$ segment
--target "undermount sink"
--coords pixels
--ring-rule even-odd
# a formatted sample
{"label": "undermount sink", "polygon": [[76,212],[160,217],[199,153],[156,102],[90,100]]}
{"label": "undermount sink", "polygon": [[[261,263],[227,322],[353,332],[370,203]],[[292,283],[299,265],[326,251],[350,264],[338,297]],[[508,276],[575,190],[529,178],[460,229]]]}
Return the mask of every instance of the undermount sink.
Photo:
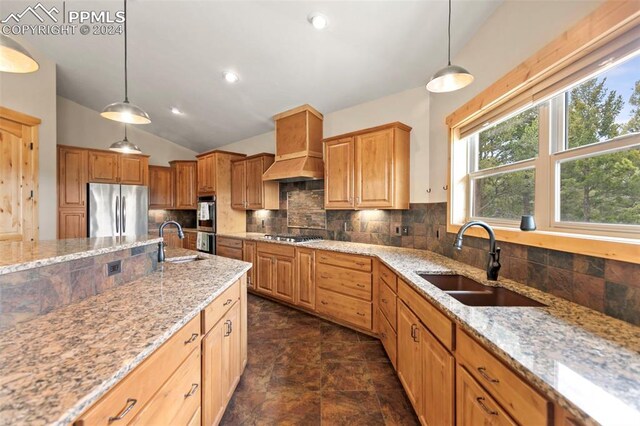
{"label": "undermount sink", "polygon": [[484,285],[476,281],[461,275],[442,275],[424,274],[418,273],[418,275],[463,304],[469,306],[532,307],[544,307],[547,306],[530,298],[510,290],[503,287],[495,287]]}
{"label": "undermount sink", "polygon": [[165,262],[170,263],[180,264],[184,263],[188,263],[196,261],[205,260],[205,258],[197,256],[193,256],[191,257],[187,257],[169,258],[165,260]]}

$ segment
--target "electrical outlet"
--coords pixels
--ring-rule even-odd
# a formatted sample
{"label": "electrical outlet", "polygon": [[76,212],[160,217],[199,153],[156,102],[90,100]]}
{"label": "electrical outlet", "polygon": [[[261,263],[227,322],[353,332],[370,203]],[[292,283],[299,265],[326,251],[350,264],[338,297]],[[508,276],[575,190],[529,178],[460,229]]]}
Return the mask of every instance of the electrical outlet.
{"label": "electrical outlet", "polygon": [[394,236],[400,236],[402,235],[401,230],[401,226],[395,226]]}
{"label": "electrical outlet", "polygon": [[440,232],[438,228],[436,231],[436,238],[439,239],[440,239]]}
{"label": "electrical outlet", "polygon": [[402,226],[401,229],[401,235],[404,236],[409,236],[409,227],[407,226]]}
{"label": "electrical outlet", "polygon": [[263,220],[265,219],[261,220],[261,225],[263,229],[265,226],[265,220]]}
{"label": "electrical outlet", "polygon": [[107,276],[111,276],[114,275],[121,273],[121,265],[122,261],[120,260],[115,260],[117,261],[109,262],[107,265]]}

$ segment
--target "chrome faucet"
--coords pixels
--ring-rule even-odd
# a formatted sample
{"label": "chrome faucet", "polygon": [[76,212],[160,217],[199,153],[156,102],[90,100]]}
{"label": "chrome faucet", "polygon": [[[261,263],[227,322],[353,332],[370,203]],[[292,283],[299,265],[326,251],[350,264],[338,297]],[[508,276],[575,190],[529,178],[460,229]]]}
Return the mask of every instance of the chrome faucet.
{"label": "chrome faucet", "polygon": [[467,229],[473,226],[478,226],[484,228],[489,235],[489,252],[487,268],[487,280],[497,280],[499,271],[501,266],[500,261],[500,248],[496,246],[496,241],[493,229],[485,222],[476,220],[465,223],[458,232],[453,246],[458,250],[462,250],[463,234]]}
{"label": "chrome faucet", "polygon": [[[159,236],[164,239],[164,229],[166,225],[172,224],[176,226],[178,230],[178,235],[180,239],[184,239],[184,233],[181,226],[178,222],[170,220],[172,221],[166,221],[162,223],[159,229]],[[159,244],[158,253],[158,262],[165,262],[165,249],[166,243],[162,240]]]}

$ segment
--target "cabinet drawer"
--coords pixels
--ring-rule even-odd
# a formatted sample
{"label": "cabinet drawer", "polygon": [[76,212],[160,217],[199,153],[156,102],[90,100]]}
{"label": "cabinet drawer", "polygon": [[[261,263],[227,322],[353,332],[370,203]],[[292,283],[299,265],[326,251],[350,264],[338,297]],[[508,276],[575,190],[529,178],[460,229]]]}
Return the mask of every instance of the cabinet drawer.
{"label": "cabinet drawer", "polygon": [[372,330],[372,304],[355,298],[319,288],[317,292],[318,303],[316,305],[318,312],[325,314],[332,317],[354,325],[363,329]]}
{"label": "cabinet drawer", "polygon": [[388,267],[380,262],[379,265],[379,273],[381,280],[385,282],[394,292],[397,292],[397,278],[396,274],[391,271]]}
{"label": "cabinet drawer", "polygon": [[380,338],[383,345],[391,362],[395,370],[396,366],[397,340],[397,335],[395,331],[391,325],[382,312],[378,310],[379,323],[380,329]]}
{"label": "cabinet drawer", "polygon": [[396,295],[385,283],[381,283],[379,287],[379,308],[389,322],[392,328],[396,331],[396,307],[397,309],[396,300]]}
{"label": "cabinet drawer", "polygon": [[237,281],[227,289],[208,305],[202,312],[203,318],[202,322],[203,326],[202,334],[204,335],[208,333],[213,327],[232,306],[235,301],[239,300],[240,296],[240,281]]}
{"label": "cabinet drawer", "polygon": [[201,372],[201,352],[199,348],[192,352],[186,360],[153,397],[130,424],[135,425],[158,425],[163,424],[186,425],[200,406]]}
{"label": "cabinet drawer", "polygon": [[217,237],[217,244],[223,246],[231,248],[239,248],[241,249],[243,245],[243,241],[240,239],[221,237]]}
{"label": "cabinet drawer", "polygon": [[316,281],[318,286],[325,289],[352,296],[368,301],[372,301],[372,296],[371,273],[364,272],[341,268],[324,264],[317,264]]}
{"label": "cabinet drawer", "polygon": [[317,258],[319,263],[322,263],[336,266],[353,269],[362,271],[371,272],[372,268],[372,261],[370,258],[359,256],[333,252],[319,251]]}
{"label": "cabinet drawer", "polygon": [[274,244],[258,242],[257,247],[257,251],[259,252],[290,257],[294,257],[295,251],[295,247],[281,244]]}
{"label": "cabinet drawer", "polygon": [[216,248],[216,255],[230,258],[240,260],[242,260],[242,248],[231,248],[226,246],[222,246],[218,244]]}
{"label": "cabinet drawer", "polygon": [[84,413],[75,424],[82,425],[112,425],[109,419],[121,415],[123,420],[123,424],[134,418],[186,358],[191,353],[200,346],[200,316],[198,315],[190,321],[146,360],[129,374],[107,394]]}
{"label": "cabinet drawer", "polygon": [[[458,366],[457,371],[457,381],[456,385],[457,391],[456,401],[457,411],[457,425],[464,426],[472,426],[480,424],[486,425],[509,426],[515,426],[516,424],[500,406],[467,372],[463,367]],[[533,419],[529,419],[523,424],[546,424],[546,420],[544,423],[536,423]]]}
{"label": "cabinet drawer", "polygon": [[454,325],[448,318],[420,295],[401,279],[398,279],[398,295],[411,309],[428,328],[432,333],[447,349],[452,350],[453,346]]}
{"label": "cabinet drawer", "polygon": [[459,361],[463,363],[476,380],[491,393],[494,398],[503,406],[516,421],[525,424],[547,424],[549,404],[546,400],[483,347],[463,331],[458,334],[456,353]]}

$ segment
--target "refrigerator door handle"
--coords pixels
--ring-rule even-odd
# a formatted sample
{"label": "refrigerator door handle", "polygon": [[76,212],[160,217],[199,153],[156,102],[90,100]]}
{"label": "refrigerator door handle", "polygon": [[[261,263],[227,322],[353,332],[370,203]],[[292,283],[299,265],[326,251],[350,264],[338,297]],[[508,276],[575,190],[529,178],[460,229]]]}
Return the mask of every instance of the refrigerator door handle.
{"label": "refrigerator door handle", "polygon": [[116,233],[120,233],[120,224],[119,211],[120,209],[119,196],[116,196],[115,209],[115,221]]}
{"label": "refrigerator door handle", "polygon": [[124,196],[122,196],[122,233],[124,234],[126,231],[126,197]]}

